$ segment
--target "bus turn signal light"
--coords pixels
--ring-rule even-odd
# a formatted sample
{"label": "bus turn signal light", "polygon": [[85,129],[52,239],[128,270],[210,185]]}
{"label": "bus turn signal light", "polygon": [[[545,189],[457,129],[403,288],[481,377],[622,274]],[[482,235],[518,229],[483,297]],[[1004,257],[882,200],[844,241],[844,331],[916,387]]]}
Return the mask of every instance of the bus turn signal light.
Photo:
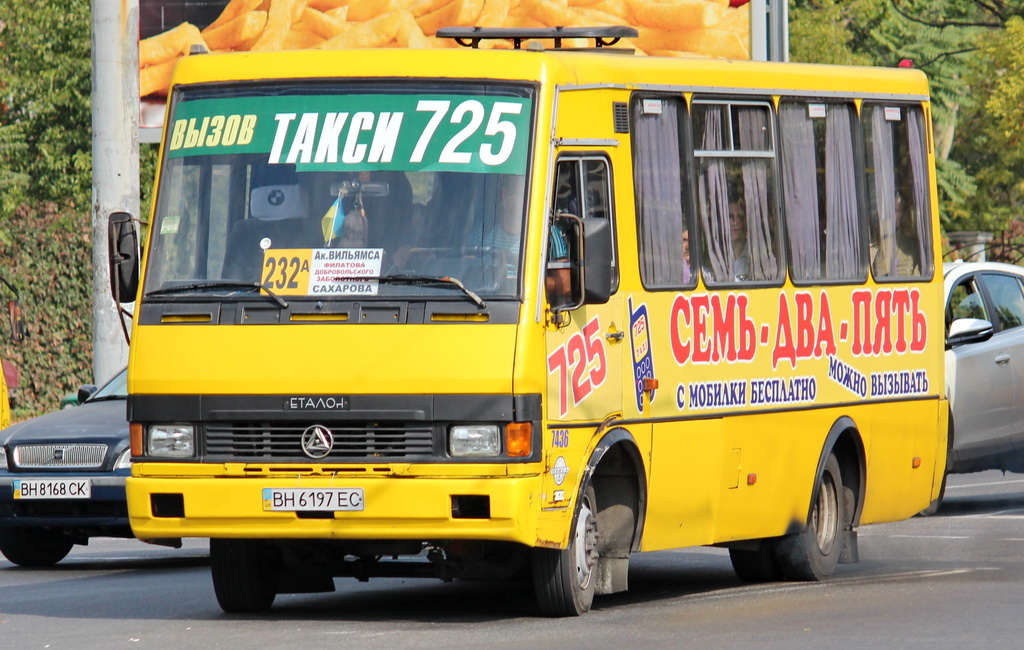
{"label": "bus turn signal light", "polygon": [[143,443],[142,439],[143,435],[143,426],[139,423],[129,423],[129,432],[131,455],[137,457],[142,455],[143,447]]}
{"label": "bus turn signal light", "polygon": [[528,422],[514,422],[506,425],[505,429],[506,435],[506,452],[509,457],[525,457],[530,455],[532,451],[532,425]]}

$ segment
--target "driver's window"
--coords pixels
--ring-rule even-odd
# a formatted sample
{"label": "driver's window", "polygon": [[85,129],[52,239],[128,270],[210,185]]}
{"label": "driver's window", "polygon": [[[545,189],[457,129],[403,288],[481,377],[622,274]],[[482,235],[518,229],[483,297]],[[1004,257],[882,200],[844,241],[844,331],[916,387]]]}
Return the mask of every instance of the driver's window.
{"label": "driver's window", "polygon": [[953,320],[964,318],[970,318],[990,320],[979,286],[974,278],[969,278],[956,286],[950,293],[949,301],[946,312],[946,329],[947,333]]}
{"label": "driver's window", "polygon": [[[553,215],[568,214],[584,219],[591,218],[601,218],[611,221],[614,230],[613,205],[610,184],[610,168],[606,158],[598,156],[560,157],[556,167],[556,176],[552,210]],[[613,291],[618,284],[617,256],[613,246],[612,257],[612,283]],[[549,245],[549,256],[552,249]]]}

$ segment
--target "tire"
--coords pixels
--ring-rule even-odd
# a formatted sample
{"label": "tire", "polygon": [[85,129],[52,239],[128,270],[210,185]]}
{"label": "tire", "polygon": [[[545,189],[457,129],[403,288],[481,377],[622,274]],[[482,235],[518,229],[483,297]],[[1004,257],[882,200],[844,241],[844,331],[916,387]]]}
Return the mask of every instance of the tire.
{"label": "tire", "polygon": [[280,572],[280,559],[275,550],[263,543],[251,540],[210,539],[210,565],[215,595],[221,608],[227,613],[250,613],[268,611],[275,600]]}
{"label": "tire", "polygon": [[947,442],[947,456],[939,493],[937,499],[931,503],[928,507],[919,513],[922,516],[931,516],[937,514],[943,501],[947,485],[948,476],[952,468],[952,455],[954,439],[954,425],[951,411],[948,419]]}
{"label": "tire", "polygon": [[74,545],[73,541],[68,537],[58,532],[29,529],[1,529],[0,534],[0,552],[11,562],[20,566],[35,567],[49,566],[57,563],[66,557]]}
{"label": "tire", "polygon": [[533,553],[533,583],[538,604],[543,614],[550,616],[580,616],[590,610],[595,592],[595,572],[598,556],[597,504],[594,488],[588,485],[577,507],[574,526],[568,547],[563,550],[536,548]]}
{"label": "tire", "polygon": [[948,474],[947,470],[943,475],[938,498],[925,509],[919,513],[922,516],[932,516],[938,514],[946,489]]}
{"label": "tire", "polygon": [[729,549],[730,559],[735,572],[742,581],[752,583],[774,582],[782,579],[782,574],[775,556],[776,546],[773,540],[763,540],[758,550]]}
{"label": "tire", "polygon": [[841,554],[844,540],[842,533],[846,521],[844,491],[839,464],[834,454],[830,454],[813,492],[813,502],[810,515],[804,532],[783,537],[779,541],[776,555],[782,575],[786,580],[819,581],[826,579],[834,572]]}

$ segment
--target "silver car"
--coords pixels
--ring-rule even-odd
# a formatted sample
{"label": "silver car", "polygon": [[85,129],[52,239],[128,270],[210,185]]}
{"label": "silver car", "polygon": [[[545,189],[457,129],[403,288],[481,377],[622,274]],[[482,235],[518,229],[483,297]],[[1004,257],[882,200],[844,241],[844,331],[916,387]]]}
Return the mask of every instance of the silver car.
{"label": "silver car", "polygon": [[946,473],[963,473],[994,469],[1024,473],[1024,268],[1002,263],[975,262],[944,264],[946,348],[945,358],[947,395],[951,406],[950,439]]}

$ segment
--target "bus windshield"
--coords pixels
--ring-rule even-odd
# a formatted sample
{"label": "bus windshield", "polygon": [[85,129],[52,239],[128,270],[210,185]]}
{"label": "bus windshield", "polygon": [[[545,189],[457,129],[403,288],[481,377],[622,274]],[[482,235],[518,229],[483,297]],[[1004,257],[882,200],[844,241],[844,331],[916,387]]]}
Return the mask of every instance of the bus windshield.
{"label": "bus windshield", "polygon": [[258,287],[289,299],[361,298],[464,299],[463,295],[516,298],[520,295],[522,237],[525,229],[529,145],[533,115],[533,89],[524,86],[466,85],[444,87],[405,83],[400,86],[332,83],[264,84],[177,88],[173,93],[144,292],[144,299],[260,300]]}

